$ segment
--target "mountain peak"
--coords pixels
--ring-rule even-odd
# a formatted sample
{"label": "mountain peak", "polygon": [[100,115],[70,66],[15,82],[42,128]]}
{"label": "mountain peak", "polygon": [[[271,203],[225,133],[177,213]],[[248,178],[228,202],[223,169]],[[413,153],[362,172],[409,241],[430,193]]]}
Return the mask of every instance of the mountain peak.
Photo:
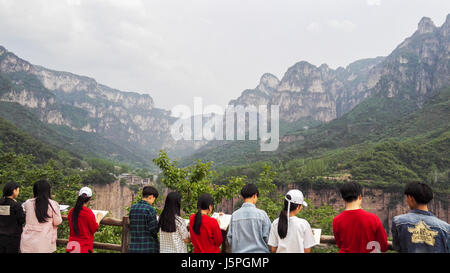
{"label": "mountain peak", "polygon": [[4,48],[4,47],[0,45],[0,56],[4,54],[6,52],[7,52],[6,48]]}
{"label": "mountain peak", "polygon": [[298,68],[311,67],[315,67],[314,65],[306,61],[302,61],[298,62],[293,66]]}
{"label": "mountain peak", "polygon": [[266,73],[261,77],[260,82],[260,84],[255,88],[267,94],[273,93],[278,86],[280,81],[279,80],[277,77],[272,74],[268,73]]}
{"label": "mountain peak", "polygon": [[323,70],[328,70],[329,68],[329,66],[325,63],[324,63],[318,67],[320,68],[318,69]]}
{"label": "mountain peak", "polygon": [[261,85],[262,84],[266,84],[273,85],[270,83],[277,82],[279,81],[277,77],[274,75],[270,73],[264,73],[260,80]]}
{"label": "mountain peak", "polygon": [[442,26],[440,27],[442,28],[444,27],[449,28],[450,26],[450,14],[448,14],[446,18],[446,20]]}
{"label": "mountain peak", "polygon": [[423,17],[418,24],[418,33],[422,34],[427,33],[433,32],[436,28],[435,24],[433,22],[430,17]]}

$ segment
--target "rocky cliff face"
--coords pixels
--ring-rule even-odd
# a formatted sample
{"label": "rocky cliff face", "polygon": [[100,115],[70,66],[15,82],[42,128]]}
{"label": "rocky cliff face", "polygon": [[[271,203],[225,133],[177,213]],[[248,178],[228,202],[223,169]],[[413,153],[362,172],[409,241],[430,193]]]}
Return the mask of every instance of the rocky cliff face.
{"label": "rocky cliff face", "polygon": [[450,82],[449,48],[450,14],[445,23],[440,27],[436,27],[430,19],[425,17],[419,22],[417,31],[397,47],[389,56],[360,60],[353,63],[344,68],[331,69],[325,64],[318,67],[304,61],[297,63],[288,69],[281,80],[270,74],[266,74],[261,78],[261,82],[255,89],[245,90],[239,98],[230,102],[231,105],[271,104],[280,106],[280,118],[286,121],[293,122],[303,118],[310,117],[318,121],[327,122],[341,116],[365,99],[376,94],[388,97],[401,97],[413,100],[419,107],[440,88],[448,86]]}
{"label": "rocky cliff face", "polygon": [[154,102],[150,95],[117,90],[98,83],[94,79],[65,72],[54,71],[40,66],[33,65],[0,46],[0,74],[8,78],[14,85],[12,89],[7,92],[0,92],[0,100],[18,103],[33,110],[44,123],[68,126],[72,129],[97,134],[120,146],[133,150],[139,150],[147,154],[149,159],[153,157],[159,149],[175,150],[180,149],[187,153],[197,147],[189,143],[176,143],[170,136],[170,126],[175,120],[168,111],[154,107]]}
{"label": "rocky cliff face", "polygon": [[448,15],[445,23],[440,27],[436,27],[430,18],[425,17],[419,22],[417,31],[410,37],[404,40],[386,59],[381,65],[375,68],[373,72],[380,75],[380,80],[371,92],[377,94],[390,98],[397,97],[413,100],[419,107],[438,90],[450,85],[450,39],[449,35],[450,27],[450,15]]}
{"label": "rocky cliff face", "polygon": [[271,74],[265,74],[261,79],[260,83],[255,89],[245,90],[239,98],[230,102],[231,105],[280,105],[280,118],[286,121],[293,122],[303,118],[313,117],[316,120],[326,122],[340,116],[349,110],[369,95],[367,90],[373,87],[378,80],[376,76],[371,76],[369,73],[370,69],[382,61],[385,58],[379,57],[378,58],[361,60],[350,65],[346,68],[331,69],[325,64],[318,67],[304,61],[298,63],[288,69],[281,81]]}
{"label": "rocky cliff face", "polygon": [[102,210],[106,210],[110,212],[109,217],[120,219],[128,214],[126,208],[131,206],[131,204],[135,197],[135,193],[126,186],[121,186],[119,181],[114,181],[116,182],[110,184],[104,185],[94,185],[93,188],[95,196],[91,203],[92,209]]}

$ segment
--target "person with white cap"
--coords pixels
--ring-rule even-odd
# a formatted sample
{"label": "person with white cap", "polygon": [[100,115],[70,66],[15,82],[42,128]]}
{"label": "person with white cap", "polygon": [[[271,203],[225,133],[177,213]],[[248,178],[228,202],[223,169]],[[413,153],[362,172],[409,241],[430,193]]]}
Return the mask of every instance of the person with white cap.
{"label": "person with white cap", "polygon": [[95,216],[91,209],[87,207],[92,197],[92,190],[88,187],[83,187],[79,192],[77,201],[75,207],[70,210],[68,214],[68,219],[70,231],[69,240],[66,250],[66,252],[93,253],[94,234],[99,229],[99,222],[102,217],[102,215]]}
{"label": "person with white cap", "polygon": [[280,214],[279,218],[275,219],[271,227],[268,244],[270,246],[273,253],[309,253],[311,249],[316,243],[309,223],[304,219],[299,218],[295,216],[308,204],[304,200],[304,196],[300,190],[295,189],[289,191],[285,196],[284,207]]}

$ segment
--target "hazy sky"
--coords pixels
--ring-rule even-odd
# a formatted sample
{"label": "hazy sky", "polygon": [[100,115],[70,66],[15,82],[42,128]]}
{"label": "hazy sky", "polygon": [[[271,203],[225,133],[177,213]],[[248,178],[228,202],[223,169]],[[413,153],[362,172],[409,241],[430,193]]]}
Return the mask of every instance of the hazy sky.
{"label": "hazy sky", "polygon": [[269,72],[281,79],[288,68],[297,62],[305,60],[315,65],[326,63],[331,67],[345,66],[357,59],[388,55],[395,47],[416,30],[417,24],[423,16],[430,17],[437,26],[441,26],[450,10],[450,1],[445,0],[265,0],[11,0],[0,0],[0,44],[24,59],[51,69],[66,71],[95,78],[99,82],[120,90],[151,94],[157,106],[170,109],[177,104],[193,105],[193,96],[203,97],[204,104],[226,105],[231,99],[238,97],[243,90],[256,87],[262,74]]}

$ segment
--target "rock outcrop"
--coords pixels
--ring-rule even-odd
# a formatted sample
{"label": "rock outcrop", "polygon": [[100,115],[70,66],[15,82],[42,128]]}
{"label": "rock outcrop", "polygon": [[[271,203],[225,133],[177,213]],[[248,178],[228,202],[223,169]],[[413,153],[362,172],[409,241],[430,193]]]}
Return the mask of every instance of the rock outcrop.
{"label": "rock outcrop", "polygon": [[95,195],[94,199],[91,202],[91,208],[99,210],[105,210],[109,211],[108,217],[114,217],[112,218],[122,219],[122,217],[128,215],[127,207],[131,207],[131,204],[134,199],[136,194],[127,186],[120,185],[120,181],[116,181],[112,183],[104,185],[93,185],[93,191]]}
{"label": "rock outcrop", "polygon": [[65,72],[56,71],[32,64],[18,57],[0,46],[0,75],[8,78],[14,84],[11,90],[0,92],[0,100],[18,103],[32,110],[44,123],[66,126],[73,130],[97,134],[120,146],[132,151],[142,151],[150,161],[160,149],[165,149],[170,151],[181,150],[188,153],[202,143],[176,143],[170,135],[170,126],[175,120],[167,110],[155,108],[151,95],[120,91],[98,83],[94,79]]}
{"label": "rock outcrop", "polygon": [[445,23],[440,27],[436,27],[430,18],[425,17],[419,22],[417,31],[398,46],[389,56],[360,60],[353,63],[344,68],[330,69],[325,63],[318,67],[305,61],[299,62],[289,68],[280,81],[274,75],[266,74],[262,77],[259,85],[254,89],[244,91],[238,99],[232,100],[230,104],[252,105],[271,104],[280,106],[280,118],[289,122],[294,122],[309,117],[318,121],[327,122],[339,117],[348,112],[355,106],[368,97],[378,95],[389,97],[398,97],[413,100],[419,108],[427,99],[434,95],[435,91],[450,84],[450,43],[449,39],[450,23],[450,14]]}

